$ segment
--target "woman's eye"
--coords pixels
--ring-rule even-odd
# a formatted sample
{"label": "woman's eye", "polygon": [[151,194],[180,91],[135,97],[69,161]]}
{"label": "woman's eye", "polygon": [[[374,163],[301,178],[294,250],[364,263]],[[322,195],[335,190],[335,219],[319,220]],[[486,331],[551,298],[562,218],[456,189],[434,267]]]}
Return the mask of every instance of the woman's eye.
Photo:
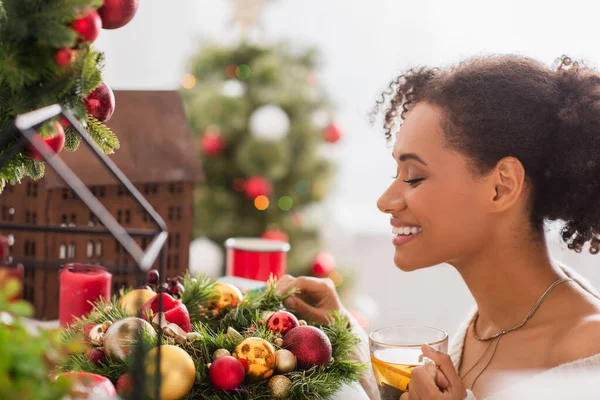
{"label": "woman's eye", "polygon": [[414,185],[424,180],[426,178],[417,178],[419,179],[404,180],[402,181],[409,184]]}

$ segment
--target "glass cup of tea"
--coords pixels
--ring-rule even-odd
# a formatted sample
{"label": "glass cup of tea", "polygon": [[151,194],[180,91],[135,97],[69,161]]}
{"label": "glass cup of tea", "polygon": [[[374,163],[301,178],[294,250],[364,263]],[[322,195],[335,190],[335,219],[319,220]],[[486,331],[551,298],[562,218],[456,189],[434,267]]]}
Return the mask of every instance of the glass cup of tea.
{"label": "glass cup of tea", "polygon": [[369,335],[370,353],[372,365],[382,400],[398,400],[403,393],[408,390],[412,369],[421,364],[421,345],[426,344],[441,352],[448,353],[448,334],[440,329],[424,326],[403,325],[383,328],[374,331]]}

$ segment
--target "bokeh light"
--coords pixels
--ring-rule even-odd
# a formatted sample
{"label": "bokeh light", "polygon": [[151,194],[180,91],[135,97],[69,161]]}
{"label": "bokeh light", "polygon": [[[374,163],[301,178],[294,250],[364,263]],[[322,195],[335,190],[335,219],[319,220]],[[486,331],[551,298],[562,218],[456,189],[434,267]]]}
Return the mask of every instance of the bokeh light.
{"label": "bokeh light", "polygon": [[238,66],[235,64],[231,64],[226,67],[226,75],[228,78],[232,78],[232,79],[237,77],[237,70]]}
{"label": "bokeh light", "polygon": [[183,76],[181,82],[182,87],[186,89],[190,89],[194,87],[196,84],[196,79],[194,75],[189,73]]}
{"label": "bokeh light", "polygon": [[315,72],[311,72],[307,73],[307,82],[311,85],[316,85],[317,83],[317,73]]}
{"label": "bokeh light", "polygon": [[330,278],[336,287],[338,287],[342,285],[344,278],[342,274],[336,271],[334,271],[330,273],[328,277]]}
{"label": "bokeh light", "polygon": [[262,195],[258,196],[257,196],[254,201],[254,204],[257,209],[262,211],[267,209],[269,205],[269,200],[266,196]]}
{"label": "bokeh light", "polygon": [[292,217],[292,222],[295,226],[300,227],[304,224],[304,215],[300,212],[296,212]]}
{"label": "bokeh light", "polygon": [[240,79],[245,79],[249,78],[251,74],[251,70],[249,66],[245,64],[240,64],[236,69],[236,76]]}
{"label": "bokeh light", "polygon": [[235,178],[233,181],[233,189],[236,191],[240,192],[244,190],[245,186],[245,180],[242,178]]}
{"label": "bokeh light", "polygon": [[304,180],[300,180],[295,184],[296,192],[300,195],[305,195],[309,193],[310,189],[310,184],[308,181]]}
{"label": "bokeh light", "polygon": [[286,211],[290,210],[293,206],[293,199],[289,196],[281,196],[278,201],[278,205],[281,210]]}

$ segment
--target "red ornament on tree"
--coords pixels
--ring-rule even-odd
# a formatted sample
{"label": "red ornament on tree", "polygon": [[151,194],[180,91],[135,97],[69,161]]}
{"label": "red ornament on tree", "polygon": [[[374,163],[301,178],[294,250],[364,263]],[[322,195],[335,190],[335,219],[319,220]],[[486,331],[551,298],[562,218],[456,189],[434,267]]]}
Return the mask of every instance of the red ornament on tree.
{"label": "red ornament on tree", "polygon": [[218,156],[222,153],[226,146],[225,140],[218,131],[207,131],[202,137],[200,141],[201,151],[206,155],[210,157]]}
{"label": "red ornament on tree", "polygon": [[284,338],[283,347],[292,352],[296,357],[300,367],[307,369],[317,365],[326,366],[330,363],[332,356],[332,348],[330,340],[324,332],[317,328],[309,325],[295,327],[287,333]]}
{"label": "red ornament on tree", "polygon": [[113,93],[109,86],[103,82],[89,94],[85,101],[85,105],[88,111],[93,117],[102,122],[108,121],[111,117],[115,108],[115,98]]}
{"label": "red ornament on tree", "polygon": [[334,271],[336,267],[335,259],[332,255],[326,252],[318,253],[313,264],[312,269],[312,274],[317,277],[326,277]]}
{"label": "red ornament on tree", "polygon": [[209,369],[209,378],[214,388],[220,390],[233,390],[243,383],[246,371],[243,365],[239,360],[232,356],[223,356],[216,359],[211,365]]}
{"label": "red ornament on tree", "polygon": [[341,130],[338,125],[332,123],[332,124],[328,125],[325,130],[324,133],[324,138],[327,142],[331,143],[335,143],[342,137],[342,133]]}
{"label": "red ornament on tree", "polygon": [[277,311],[271,316],[267,322],[267,326],[272,332],[276,333],[280,332],[282,335],[286,335],[289,331],[298,326],[299,326],[299,322],[297,318],[291,313],[287,311]]}
{"label": "red ornament on tree", "polygon": [[103,6],[98,11],[102,21],[102,27],[105,29],[116,29],[125,25],[131,21],[136,14],[139,4],[139,0],[104,0]]}
{"label": "red ornament on tree", "polygon": [[[56,121],[54,122],[55,132],[56,132],[54,136],[50,138],[44,138],[43,141],[51,148],[54,153],[58,153],[63,149],[65,141],[65,134],[62,126]],[[25,149],[25,155],[34,160],[40,161],[43,160],[43,156],[40,154],[30,142]]]}
{"label": "red ornament on tree", "polygon": [[289,239],[288,235],[284,232],[280,230],[276,229],[271,229],[262,234],[261,237],[265,239],[272,240],[281,241],[289,243]]}
{"label": "red ornament on tree", "polygon": [[63,48],[59,50],[58,50],[55,56],[55,61],[57,65],[61,66],[70,65],[74,60],[74,51],[70,48]]}
{"label": "red ornament on tree", "polygon": [[272,192],[272,186],[270,181],[262,177],[255,176],[250,178],[246,181],[245,188],[245,193],[249,198],[254,199],[259,196],[263,195],[268,197]]}
{"label": "red ornament on tree", "polygon": [[81,18],[76,20],[72,23],[72,29],[79,33],[83,41],[94,42],[102,28],[102,21],[99,15],[96,11],[93,11]]}

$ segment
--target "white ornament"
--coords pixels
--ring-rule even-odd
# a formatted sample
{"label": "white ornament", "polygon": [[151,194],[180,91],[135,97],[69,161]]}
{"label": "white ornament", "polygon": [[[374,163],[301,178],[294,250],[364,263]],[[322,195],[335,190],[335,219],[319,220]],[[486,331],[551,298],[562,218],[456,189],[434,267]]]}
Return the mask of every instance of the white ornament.
{"label": "white ornament", "polygon": [[223,85],[223,95],[227,97],[234,98],[238,98],[244,95],[246,91],[246,87],[243,83],[236,79],[230,79],[225,81]]}
{"label": "white ornament", "polygon": [[271,141],[277,141],[283,139],[288,134],[290,127],[290,120],[287,114],[279,107],[275,105],[265,105],[254,111],[250,118],[249,125],[250,133],[258,138]]}
{"label": "white ornament", "polygon": [[217,244],[205,237],[193,240],[190,244],[189,255],[189,271],[192,276],[196,276],[200,274],[204,274],[211,278],[215,278],[221,276],[224,257],[221,249]]}
{"label": "white ornament", "polygon": [[323,109],[319,109],[319,110],[314,111],[311,116],[311,121],[313,125],[317,128],[323,129],[327,127],[330,123],[331,119],[328,112],[327,111]]}

